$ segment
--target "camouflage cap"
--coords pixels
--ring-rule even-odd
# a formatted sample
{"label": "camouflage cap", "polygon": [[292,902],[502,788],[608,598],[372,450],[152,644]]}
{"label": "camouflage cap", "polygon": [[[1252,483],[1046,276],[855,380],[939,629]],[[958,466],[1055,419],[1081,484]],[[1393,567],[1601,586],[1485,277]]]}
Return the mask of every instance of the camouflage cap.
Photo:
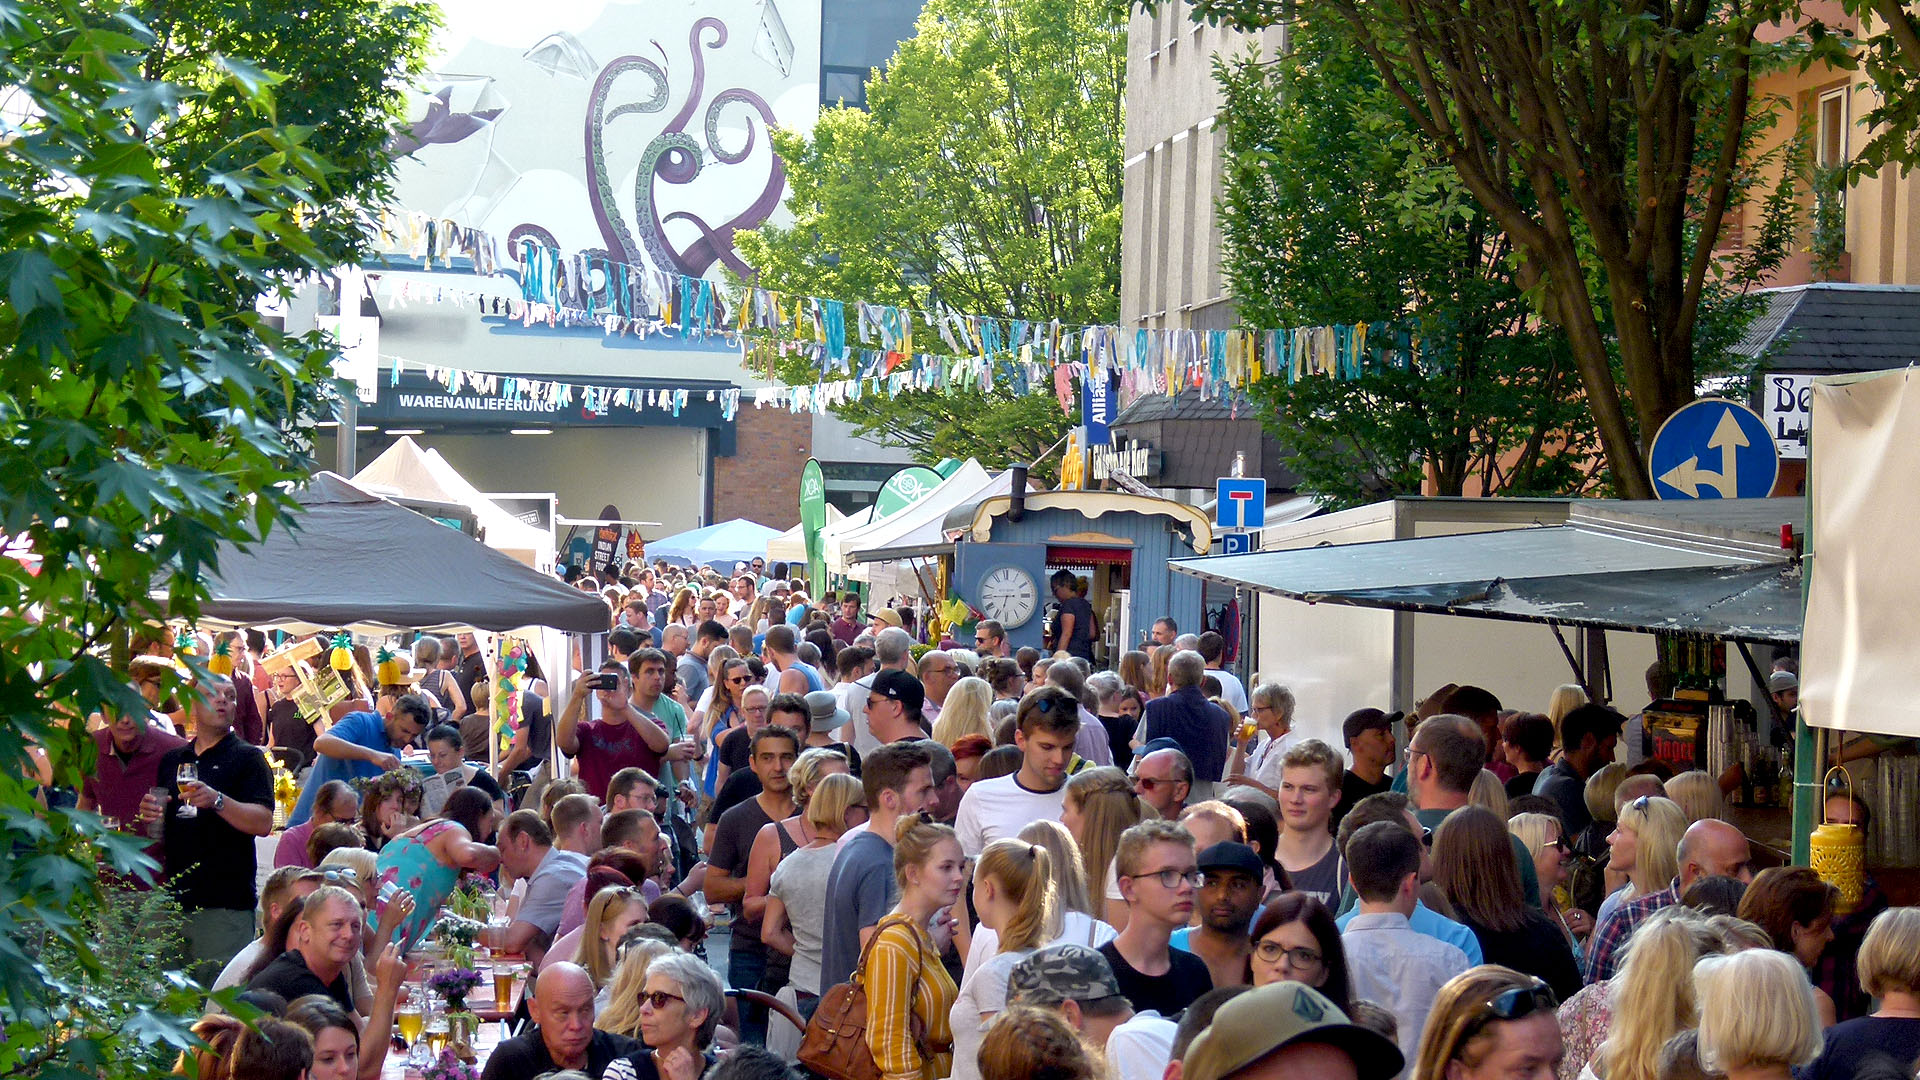
{"label": "camouflage cap", "polygon": [[1107,960],[1096,950],[1078,944],[1059,944],[1040,949],[1018,962],[1009,974],[1007,999],[1012,1004],[1052,1007],[1066,1001],[1086,1002],[1121,995],[1122,991]]}
{"label": "camouflage cap", "polygon": [[1295,1043],[1320,1043],[1340,1048],[1350,1056],[1360,1080],[1390,1080],[1402,1070],[1404,1057],[1393,1040],[1349,1022],[1348,1017],[1325,996],[1299,982],[1283,981],[1243,993],[1222,1005],[1207,1028],[1192,1041],[1183,1060],[1183,1080],[1223,1080],[1279,1049]]}

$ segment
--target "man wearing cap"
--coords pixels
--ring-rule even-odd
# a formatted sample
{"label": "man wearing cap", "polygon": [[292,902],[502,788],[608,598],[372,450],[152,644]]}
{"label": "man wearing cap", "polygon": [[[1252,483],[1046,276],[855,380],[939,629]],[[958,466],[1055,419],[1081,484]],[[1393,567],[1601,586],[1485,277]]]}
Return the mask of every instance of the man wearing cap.
{"label": "man wearing cap", "polygon": [[1191,952],[1207,963],[1215,988],[1245,983],[1248,978],[1248,959],[1253,949],[1249,934],[1263,895],[1265,867],[1251,846],[1230,841],[1215,844],[1200,852],[1196,863],[1204,879],[1198,894],[1200,926],[1176,929],[1170,939],[1170,948]]}
{"label": "man wearing cap", "polygon": [[924,688],[916,677],[903,670],[881,670],[874,675],[866,705],[866,715],[869,731],[880,744],[925,738],[928,733],[922,715]]}
{"label": "man wearing cap", "polygon": [[1161,1080],[1170,1057],[1176,1023],[1151,1012],[1136,1012],[1122,991],[1106,959],[1096,950],[1079,944],[1058,944],[1037,950],[1014,965],[1008,979],[1008,1003],[1014,1005],[1056,1009],[1087,1045],[1101,1049],[1118,1080]]}
{"label": "man wearing cap", "polygon": [[1319,992],[1298,982],[1282,981],[1245,993],[1222,1005],[1209,1025],[1191,1044],[1182,1063],[1182,1080],[1278,1080],[1309,1076],[1315,1080],[1392,1080],[1410,1059],[1381,1034],[1351,1023],[1343,1012]]}
{"label": "man wearing cap", "polygon": [[898,611],[888,607],[873,608],[869,613],[869,630],[877,635],[889,628],[898,629],[904,629],[904,621]]}
{"label": "man wearing cap", "polygon": [[873,735],[866,712],[874,681],[884,671],[904,671],[911,658],[912,638],[898,624],[898,616],[889,609],[880,609],[897,620],[876,633],[873,646],[875,671],[855,681],[846,688],[842,701],[850,717],[850,722],[840,735],[841,739],[852,743],[862,755],[868,754],[886,741]]}
{"label": "man wearing cap", "polygon": [[1340,937],[1347,959],[1353,997],[1371,1001],[1393,1013],[1398,1025],[1400,1048],[1409,1059],[1416,1054],[1426,1019],[1439,992],[1446,982],[1472,966],[1461,949],[1411,929],[1409,921],[1417,902],[1422,843],[1401,826],[1381,820],[1357,830],[1348,842],[1349,876],[1358,896],[1358,912],[1347,924]]}
{"label": "man wearing cap", "polygon": [[1060,819],[1064,802],[1067,771],[1081,725],[1078,702],[1064,689],[1048,686],[1035,689],[1021,702],[1014,739],[1022,754],[1022,764],[1012,775],[974,782],[961,798],[955,828],[964,855],[974,859],[995,840],[1015,837],[1029,822]]}
{"label": "man wearing cap", "polygon": [[1387,713],[1375,708],[1362,708],[1349,714],[1343,723],[1343,740],[1349,752],[1352,765],[1343,773],[1340,798],[1331,813],[1330,826],[1336,831],[1348,811],[1362,799],[1389,790],[1393,781],[1386,773],[1398,751],[1392,725],[1405,715],[1400,712]]}

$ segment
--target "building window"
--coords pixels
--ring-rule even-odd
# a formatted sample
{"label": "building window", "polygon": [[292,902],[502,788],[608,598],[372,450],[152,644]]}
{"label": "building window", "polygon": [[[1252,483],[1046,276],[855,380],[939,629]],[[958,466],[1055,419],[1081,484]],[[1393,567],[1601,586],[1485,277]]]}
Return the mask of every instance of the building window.
{"label": "building window", "polygon": [[1847,136],[1848,120],[1847,88],[1842,87],[1822,94],[1818,101],[1817,124],[1817,164],[1824,169],[1836,168],[1845,164],[1848,158]]}
{"label": "building window", "polygon": [[866,107],[865,83],[872,70],[885,67],[891,60],[900,42],[914,35],[914,28],[923,0],[824,0],[822,11],[820,101],[824,108],[843,104],[862,109]]}

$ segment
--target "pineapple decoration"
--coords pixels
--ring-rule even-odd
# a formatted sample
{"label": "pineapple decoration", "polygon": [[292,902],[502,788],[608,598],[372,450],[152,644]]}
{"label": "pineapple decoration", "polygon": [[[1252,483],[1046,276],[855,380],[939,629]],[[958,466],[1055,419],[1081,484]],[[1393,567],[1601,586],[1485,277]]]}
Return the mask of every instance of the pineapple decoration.
{"label": "pineapple decoration", "polygon": [[344,672],[353,669],[352,642],[351,635],[343,631],[335,635],[330,644],[329,663],[332,669]]}
{"label": "pineapple decoration", "polygon": [[217,641],[213,649],[213,653],[208,662],[208,669],[211,674],[222,676],[231,676],[234,672],[234,661],[232,656],[231,641]]}
{"label": "pineapple decoration", "polygon": [[376,654],[376,674],[379,682],[384,685],[398,685],[405,681],[406,673],[400,660],[390,649],[383,645]]}
{"label": "pineapple decoration", "polygon": [[176,656],[183,657],[196,655],[198,650],[195,636],[188,631],[183,629],[176,634],[174,649]]}

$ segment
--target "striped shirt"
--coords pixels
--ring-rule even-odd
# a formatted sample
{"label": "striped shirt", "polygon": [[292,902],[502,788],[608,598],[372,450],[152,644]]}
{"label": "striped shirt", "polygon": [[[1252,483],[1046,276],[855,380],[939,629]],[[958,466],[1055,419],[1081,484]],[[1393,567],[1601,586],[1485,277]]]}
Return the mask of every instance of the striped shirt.
{"label": "striped shirt", "polygon": [[[873,939],[862,977],[867,1003],[867,1038],[875,1063],[885,1080],[937,1080],[950,1074],[952,1061],[950,1012],[958,990],[940,960],[938,951],[925,929],[910,920],[890,916]],[[910,1016],[921,1020],[927,1046],[945,1049],[927,1057],[912,1037]]]}

